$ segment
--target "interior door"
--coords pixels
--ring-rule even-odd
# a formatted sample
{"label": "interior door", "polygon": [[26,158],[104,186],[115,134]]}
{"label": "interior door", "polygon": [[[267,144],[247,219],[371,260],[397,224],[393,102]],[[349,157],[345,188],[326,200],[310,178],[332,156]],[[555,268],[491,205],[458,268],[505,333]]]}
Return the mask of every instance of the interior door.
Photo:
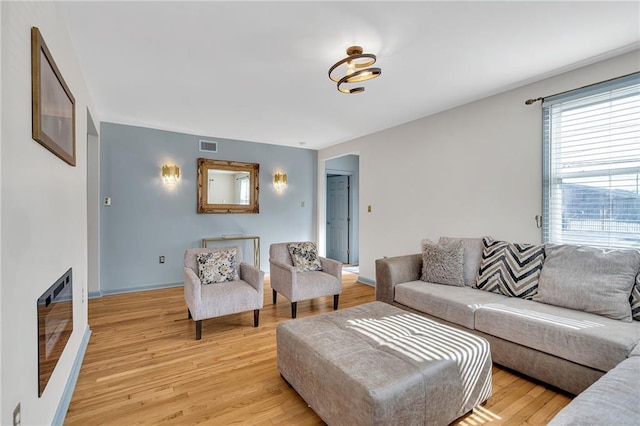
{"label": "interior door", "polygon": [[327,238],[327,257],[345,263],[349,263],[349,224],[350,220],[349,213],[349,176],[327,176],[327,228],[326,232]]}

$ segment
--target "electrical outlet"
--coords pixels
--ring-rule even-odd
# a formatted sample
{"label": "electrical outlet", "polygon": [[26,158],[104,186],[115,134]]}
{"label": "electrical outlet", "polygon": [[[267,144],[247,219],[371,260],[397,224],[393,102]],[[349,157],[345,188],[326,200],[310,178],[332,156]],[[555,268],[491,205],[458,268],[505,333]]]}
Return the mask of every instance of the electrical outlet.
{"label": "electrical outlet", "polygon": [[303,200],[301,203],[301,207],[305,207],[305,203]]}
{"label": "electrical outlet", "polygon": [[110,206],[111,204],[111,197],[105,197],[104,200],[104,205],[106,206]]}
{"label": "electrical outlet", "polygon": [[370,213],[372,212],[372,206],[370,205],[368,205],[368,210],[367,208],[369,214]]}
{"label": "electrical outlet", "polygon": [[21,405],[19,402],[18,404],[14,410],[13,413],[13,426],[20,426],[21,424]]}
{"label": "electrical outlet", "polygon": [[159,262],[160,264],[164,264],[165,262],[165,256],[159,256]]}

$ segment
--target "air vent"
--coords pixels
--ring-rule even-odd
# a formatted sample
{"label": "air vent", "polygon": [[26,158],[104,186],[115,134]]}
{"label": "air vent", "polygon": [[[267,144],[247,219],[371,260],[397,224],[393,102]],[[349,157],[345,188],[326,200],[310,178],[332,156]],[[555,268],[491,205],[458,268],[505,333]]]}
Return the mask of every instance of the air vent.
{"label": "air vent", "polygon": [[200,151],[206,152],[217,153],[218,151],[218,142],[214,141],[202,140],[199,141],[200,147]]}

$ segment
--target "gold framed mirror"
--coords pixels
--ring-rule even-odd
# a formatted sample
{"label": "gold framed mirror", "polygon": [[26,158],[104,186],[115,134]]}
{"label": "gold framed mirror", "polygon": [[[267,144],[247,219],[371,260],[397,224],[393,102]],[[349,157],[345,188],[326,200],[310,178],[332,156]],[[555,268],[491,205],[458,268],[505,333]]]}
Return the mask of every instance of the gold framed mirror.
{"label": "gold framed mirror", "polygon": [[197,183],[198,213],[259,213],[259,164],[232,161],[198,158],[198,176]]}

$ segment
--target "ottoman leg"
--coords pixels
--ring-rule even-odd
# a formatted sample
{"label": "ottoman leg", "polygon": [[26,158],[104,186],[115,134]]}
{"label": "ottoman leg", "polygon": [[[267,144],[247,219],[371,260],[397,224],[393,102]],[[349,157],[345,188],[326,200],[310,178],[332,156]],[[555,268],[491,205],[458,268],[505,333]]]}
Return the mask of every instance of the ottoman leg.
{"label": "ottoman leg", "polygon": [[291,312],[292,318],[294,318],[295,320],[297,313],[297,302],[292,302],[291,305]]}
{"label": "ottoman leg", "polygon": [[274,290],[272,289],[273,304],[276,304],[277,302],[277,294],[276,290]]}
{"label": "ottoman leg", "polygon": [[339,294],[337,294],[333,296],[333,309],[336,310],[337,310],[338,306],[339,296]]}
{"label": "ottoman leg", "polygon": [[259,323],[259,315],[260,311],[259,309],[255,309],[254,312],[254,327],[258,327]]}

